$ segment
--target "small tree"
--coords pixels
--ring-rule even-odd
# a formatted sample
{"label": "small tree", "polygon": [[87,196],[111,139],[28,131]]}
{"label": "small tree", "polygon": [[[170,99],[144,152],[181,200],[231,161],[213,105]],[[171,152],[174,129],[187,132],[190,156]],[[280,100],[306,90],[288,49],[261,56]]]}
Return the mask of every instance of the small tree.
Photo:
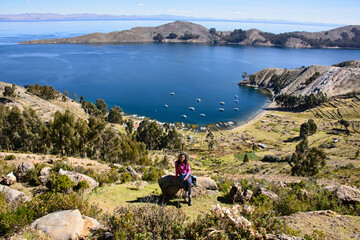
{"label": "small tree", "polygon": [[114,108],[110,109],[107,119],[108,122],[113,123],[120,124],[122,121],[122,117],[121,112],[122,112],[121,108],[117,106],[113,106],[113,107]]}
{"label": "small tree", "polygon": [[165,38],[159,33],[157,35],[153,37],[153,40],[156,42],[163,42],[161,41]]}
{"label": "small tree", "polygon": [[15,94],[16,86],[14,84],[10,87],[11,86],[5,86],[3,94],[4,98],[5,97],[7,96],[11,98],[16,97],[16,92]]}
{"label": "small tree", "polygon": [[218,34],[217,33],[215,28],[210,28],[209,33],[214,35]]}
{"label": "small tree", "polygon": [[243,163],[245,163],[249,162],[249,158],[246,152],[245,155],[243,159]]}
{"label": "small tree", "polygon": [[343,119],[342,119],[338,122],[345,127],[347,133],[351,133],[350,132],[348,128],[350,124],[349,122]]}
{"label": "small tree", "polygon": [[326,154],[321,150],[315,147],[311,148],[308,147],[308,142],[305,137],[296,147],[296,149],[288,163],[292,167],[291,169],[292,175],[305,176],[311,176],[315,175],[319,172],[320,168],[324,167],[326,164]]}
{"label": "small tree", "polygon": [[242,74],[242,78],[245,80],[248,74],[246,73],[248,72],[243,72]]}
{"label": "small tree", "polygon": [[103,99],[97,99],[96,104],[96,108],[100,110],[103,116],[104,115],[107,113],[107,105]]}
{"label": "small tree", "polygon": [[300,136],[302,139],[306,139],[304,138],[308,137],[309,133],[309,124],[307,123],[303,123],[302,125],[301,123],[300,132]]}

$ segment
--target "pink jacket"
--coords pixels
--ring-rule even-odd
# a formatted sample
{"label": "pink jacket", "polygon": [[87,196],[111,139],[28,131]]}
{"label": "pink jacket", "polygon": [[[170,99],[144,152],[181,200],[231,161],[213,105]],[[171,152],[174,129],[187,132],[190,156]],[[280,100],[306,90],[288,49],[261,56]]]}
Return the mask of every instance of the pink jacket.
{"label": "pink jacket", "polygon": [[186,163],[182,162],[179,164],[176,162],[175,163],[176,177],[180,175],[181,174],[187,173],[186,174],[185,178],[188,178],[191,172],[190,165],[189,163],[185,164]]}

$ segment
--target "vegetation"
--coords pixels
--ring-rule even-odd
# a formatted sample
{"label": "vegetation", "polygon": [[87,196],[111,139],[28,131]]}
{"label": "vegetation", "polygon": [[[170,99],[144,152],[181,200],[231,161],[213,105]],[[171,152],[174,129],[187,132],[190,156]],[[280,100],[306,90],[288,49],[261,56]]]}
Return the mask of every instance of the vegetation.
{"label": "vegetation", "polygon": [[296,108],[307,109],[316,107],[325,102],[327,102],[327,97],[321,92],[319,92],[315,94],[309,94],[311,95],[301,96],[303,95],[297,96],[285,94],[281,94],[276,96],[275,99],[276,104],[279,106],[287,108]]}
{"label": "vegetation", "polygon": [[301,124],[300,131],[300,138],[302,138],[303,139],[316,133],[317,128],[316,124],[313,119],[309,119],[307,123],[305,123]]}
{"label": "vegetation", "polygon": [[31,93],[37,96],[46,100],[52,100],[60,98],[62,94],[57,90],[50,86],[45,85],[43,86],[37,83],[38,84],[32,85],[25,85],[25,87],[27,90],[27,92]]}
{"label": "vegetation", "polygon": [[236,29],[228,35],[222,37],[224,40],[230,43],[239,43],[246,39],[246,31],[241,29]]}
{"label": "vegetation", "polygon": [[192,39],[196,39],[200,37],[200,35],[187,32],[185,33],[179,37],[180,40],[184,40],[186,41]]}
{"label": "vegetation", "polygon": [[157,35],[153,37],[153,40],[156,42],[162,42],[164,38],[159,32]]}
{"label": "vegetation", "polygon": [[179,36],[177,34],[173,33],[169,33],[169,35],[165,38],[170,39],[175,39]]}
{"label": "vegetation", "polygon": [[5,86],[3,94],[4,97],[8,97],[12,98],[16,97],[16,92],[15,94],[16,87],[14,83],[11,87],[9,86]]}

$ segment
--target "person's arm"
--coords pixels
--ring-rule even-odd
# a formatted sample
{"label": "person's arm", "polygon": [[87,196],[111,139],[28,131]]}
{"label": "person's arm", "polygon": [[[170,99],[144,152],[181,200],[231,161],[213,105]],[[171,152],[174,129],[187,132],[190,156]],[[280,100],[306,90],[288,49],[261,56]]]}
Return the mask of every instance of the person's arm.
{"label": "person's arm", "polygon": [[175,162],[175,171],[176,173],[175,177],[178,177],[179,173],[178,166],[177,162]]}
{"label": "person's arm", "polygon": [[187,173],[184,179],[187,179],[189,176],[191,172],[190,165],[191,164],[187,163],[186,170]]}

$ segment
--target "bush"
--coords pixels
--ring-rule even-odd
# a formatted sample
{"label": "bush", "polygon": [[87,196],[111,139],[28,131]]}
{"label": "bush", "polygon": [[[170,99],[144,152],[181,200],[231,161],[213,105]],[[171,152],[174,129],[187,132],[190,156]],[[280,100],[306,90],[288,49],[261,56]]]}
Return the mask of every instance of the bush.
{"label": "bush", "polygon": [[14,160],[17,158],[13,155],[8,155],[3,159],[6,160]]}
{"label": "bush", "polygon": [[73,190],[76,191],[81,191],[86,189],[90,187],[88,183],[85,181],[80,181],[77,185],[73,187]]}
{"label": "bush", "polygon": [[120,181],[123,183],[125,183],[131,181],[133,179],[130,173],[126,172],[123,172],[120,177]]}
{"label": "bush", "polygon": [[149,167],[151,168],[145,171],[144,172],[143,178],[141,178],[145,181],[148,181],[153,182],[157,181],[159,177],[160,177],[165,174],[164,173],[162,170],[154,168],[155,167]]}
{"label": "bush", "polygon": [[49,180],[46,185],[49,189],[54,191],[63,193],[68,191],[73,187],[75,186],[75,182],[72,181],[69,177],[65,175],[51,174],[49,178]]}
{"label": "bush", "polygon": [[183,211],[176,209],[147,204],[144,206],[139,206],[121,207],[117,209],[115,214],[109,218],[108,225],[116,240],[117,239],[175,239],[184,238],[186,214]]}
{"label": "bush", "polygon": [[263,162],[280,162],[282,161],[278,156],[272,155],[266,155],[260,160]]}

